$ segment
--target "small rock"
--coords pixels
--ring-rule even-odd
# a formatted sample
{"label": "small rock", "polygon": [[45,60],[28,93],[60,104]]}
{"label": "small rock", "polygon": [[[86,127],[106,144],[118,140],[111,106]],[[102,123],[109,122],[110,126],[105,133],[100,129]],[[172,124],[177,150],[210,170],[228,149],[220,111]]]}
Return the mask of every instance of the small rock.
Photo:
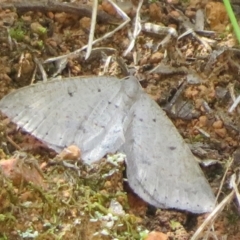
{"label": "small rock", "polygon": [[91,19],[87,17],[82,17],[84,18],[81,18],[79,22],[81,27],[84,29],[90,29],[91,23]]}
{"label": "small rock", "polygon": [[200,116],[199,119],[199,127],[203,127],[207,125],[208,118],[206,117],[208,116],[202,115],[204,116]]}
{"label": "small rock", "polygon": [[47,15],[50,19],[54,19],[54,13],[52,12],[48,12]]}
{"label": "small rock", "polygon": [[220,2],[208,2],[205,9],[207,21],[210,26],[211,30],[217,31],[218,32],[222,32],[225,30],[226,26],[228,23],[228,17],[224,4]]}
{"label": "small rock", "polygon": [[67,14],[63,12],[61,13],[56,13],[54,17],[55,21],[61,24],[65,22],[67,18]]}
{"label": "small rock", "polygon": [[227,132],[225,128],[220,128],[222,129],[216,129],[214,130],[216,134],[222,138],[225,138]]}
{"label": "small rock", "polygon": [[70,145],[70,146],[64,149],[58,156],[61,160],[75,160],[75,161],[80,159],[81,155],[81,151],[80,150],[77,146],[74,145]]}
{"label": "small rock", "polygon": [[155,3],[150,4],[149,9],[149,15],[151,18],[152,19],[156,21],[161,21],[162,19],[162,13],[163,11],[160,5],[161,4],[156,3],[158,2],[153,2]]}
{"label": "small rock", "polygon": [[214,129],[219,129],[223,128],[223,122],[220,120],[218,120],[214,122],[213,125],[212,125]]}
{"label": "small rock", "polygon": [[112,187],[112,185],[111,181],[106,181],[104,185],[104,188],[108,189]]}
{"label": "small rock", "polygon": [[116,15],[117,13],[115,9],[112,4],[105,0],[102,2],[102,9],[106,12],[111,15]]}
{"label": "small rock", "polygon": [[37,34],[41,36],[46,34],[47,33],[47,29],[40,24],[41,23],[35,22],[31,24],[30,27],[32,32]]}
{"label": "small rock", "polygon": [[37,162],[27,158],[25,159],[20,158],[16,157],[11,158],[6,160],[4,159],[0,161],[0,170],[4,176],[12,181],[14,185],[18,186],[22,184],[23,183],[27,183],[31,182],[36,185],[39,186],[46,187],[46,185],[43,180],[43,176],[41,171],[37,163]]}
{"label": "small rock", "polygon": [[193,19],[195,17],[196,13],[197,12],[190,10],[192,9],[187,9],[185,12],[185,14],[188,18]]}
{"label": "small rock", "polygon": [[150,58],[150,63],[159,63],[163,58],[163,54],[160,52],[156,52],[152,54]]}
{"label": "small rock", "polygon": [[150,232],[145,240],[167,240],[168,238],[169,237],[165,234],[161,232],[152,231],[154,232]]}
{"label": "small rock", "polygon": [[192,99],[193,98],[199,94],[199,91],[194,87],[191,86],[186,89],[184,94],[186,98]]}

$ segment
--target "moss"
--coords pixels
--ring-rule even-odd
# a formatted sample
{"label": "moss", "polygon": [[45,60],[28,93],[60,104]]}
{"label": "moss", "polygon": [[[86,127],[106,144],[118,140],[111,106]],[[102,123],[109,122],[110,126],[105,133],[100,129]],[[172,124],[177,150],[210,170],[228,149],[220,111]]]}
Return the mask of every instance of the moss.
{"label": "moss", "polygon": [[23,41],[24,37],[25,39],[26,31],[24,30],[24,26],[22,22],[18,22],[15,27],[10,28],[9,33],[12,38],[17,40],[18,41]]}

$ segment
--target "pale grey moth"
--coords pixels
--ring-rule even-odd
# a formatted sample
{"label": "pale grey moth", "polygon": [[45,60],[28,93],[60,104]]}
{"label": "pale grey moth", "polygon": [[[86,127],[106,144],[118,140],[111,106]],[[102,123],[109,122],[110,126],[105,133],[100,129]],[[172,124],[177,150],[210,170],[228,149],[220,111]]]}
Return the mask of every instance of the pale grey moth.
{"label": "pale grey moth", "polygon": [[88,164],[99,160],[107,154],[119,151],[126,154],[127,174],[129,185],[142,199],[156,207],[181,209],[196,213],[210,212],[214,206],[215,198],[209,185],[203,173],[195,160],[193,155],[173,124],[168,118],[163,111],[143,90],[135,77],[130,77],[120,80],[114,77],[77,77],[60,80],[55,80],[44,83],[40,83],[17,90],[4,97],[0,102],[0,110],[19,126],[39,139],[58,152],[67,146],[74,144],[81,148],[82,158]]}

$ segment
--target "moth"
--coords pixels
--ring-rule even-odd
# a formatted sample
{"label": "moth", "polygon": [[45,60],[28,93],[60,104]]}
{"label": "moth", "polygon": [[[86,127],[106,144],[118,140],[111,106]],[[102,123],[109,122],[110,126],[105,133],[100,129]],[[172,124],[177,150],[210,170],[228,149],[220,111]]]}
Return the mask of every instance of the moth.
{"label": "moth", "polygon": [[57,152],[70,145],[75,144],[81,149],[83,161],[90,164],[99,160],[108,153],[123,152],[126,156],[127,176],[130,187],[145,201],[158,208],[173,208],[197,213],[210,212],[214,206],[215,198],[209,184],[189,148],[171,121],[160,107],[144,91],[136,78],[132,76],[124,79],[105,77],[75,77],[35,84],[17,90],[4,97],[0,102],[0,110],[19,126],[39,139]]}

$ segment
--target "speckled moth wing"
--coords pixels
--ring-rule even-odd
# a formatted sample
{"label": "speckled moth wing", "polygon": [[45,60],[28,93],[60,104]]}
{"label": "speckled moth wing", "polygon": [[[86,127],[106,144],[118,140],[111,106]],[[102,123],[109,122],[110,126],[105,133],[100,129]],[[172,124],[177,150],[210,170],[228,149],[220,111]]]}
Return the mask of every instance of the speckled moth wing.
{"label": "speckled moth wing", "polygon": [[143,199],[154,206],[162,208],[175,208],[185,210],[196,213],[208,212],[212,210],[215,199],[209,184],[190,150],[172,123],[161,109],[146,93],[142,91],[141,95],[134,105],[132,113],[130,113],[131,122],[125,131],[125,137],[126,141],[122,148],[127,157],[127,177],[130,185],[134,191]]}
{"label": "speckled moth wing", "polygon": [[75,144],[80,147],[84,161],[92,162],[100,159],[108,153],[117,151],[124,141],[122,126],[123,119],[128,111],[129,105],[127,96],[125,96],[122,87],[124,82],[114,77],[95,77],[81,78],[77,77],[63,80],[55,80],[44,83],[40,83],[17,90],[4,97],[0,102],[0,109],[5,114],[15,123],[44,142],[50,147],[58,151],[71,144]]}
{"label": "speckled moth wing", "polygon": [[98,160],[106,154],[119,150],[124,152],[127,156],[127,173],[129,184],[141,198],[157,207],[170,208],[176,208],[198,213],[210,211],[214,204],[214,197],[212,191],[194,157],[172,123],[155,102],[148,97],[134,77],[123,80],[119,80],[113,77],[96,77],[78,78],[69,78],[62,81],[51,81],[26,87],[11,93],[0,101],[0,109],[18,125],[44,142],[57,151],[71,144],[75,144],[81,148],[83,160],[89,163]]}

